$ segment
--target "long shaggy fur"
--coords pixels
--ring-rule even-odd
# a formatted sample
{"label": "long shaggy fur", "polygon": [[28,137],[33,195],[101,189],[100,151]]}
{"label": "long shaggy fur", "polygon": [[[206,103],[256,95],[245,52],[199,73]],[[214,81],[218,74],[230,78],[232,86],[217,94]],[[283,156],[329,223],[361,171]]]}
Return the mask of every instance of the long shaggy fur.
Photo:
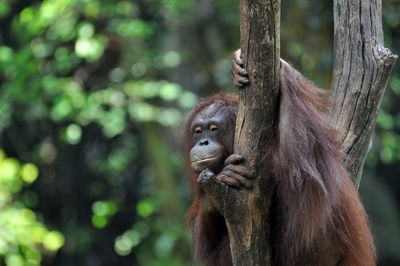
{"label": "long shaggy fur", "polygon": [[[271,176],[267,183],[275,188],[272,215],[272,263],[276,266],[332,265],[363,266],[375,265],[375,250],[366,215],[356,190],[343,165],[344,156],[340,152],[335,133],[327,124],[328,119],[325,113],[327,99],[324,91],[316,87],[286,62],[281,61],[281,98],[279,120],[276,130],[265,151],[265,155],[260,163],[260,169],[265,173],[264,178]],[[223,217],[214,210],[210,209],[207,197],[196,182],[198,176],[192,171],[192,184],[194,188],[195,198],[188,214],[188,220],[193,226],[193,243],[195,256],[205,262],[207,266],[225,266],[232,265],[229,247],[229,238]],[[190,125],[197,113],[214,103],[219,104],[222,111],[226,112],[231,130],[226,134],[224,146],[229,154],[233,153],[233,143],[238,100],[237,96],[228,94],[219,94],[197,104],[187,118],[183,138],[186,159],[190,150]],[[326,254],[334,254],[328,258]]]}

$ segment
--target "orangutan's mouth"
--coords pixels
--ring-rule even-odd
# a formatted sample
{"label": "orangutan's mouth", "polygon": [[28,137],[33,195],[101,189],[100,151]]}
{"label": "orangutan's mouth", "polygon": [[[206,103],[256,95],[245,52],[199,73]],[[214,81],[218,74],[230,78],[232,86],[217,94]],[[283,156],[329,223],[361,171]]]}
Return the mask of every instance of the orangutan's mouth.
{"label": "orangutan's mouth", "polygon": [[193,160],[192,163],[200,163],[212,161],[219,157],[219,154],[215,154],[217,155],[209,156],[204,158],[196,159],[198,160]]}

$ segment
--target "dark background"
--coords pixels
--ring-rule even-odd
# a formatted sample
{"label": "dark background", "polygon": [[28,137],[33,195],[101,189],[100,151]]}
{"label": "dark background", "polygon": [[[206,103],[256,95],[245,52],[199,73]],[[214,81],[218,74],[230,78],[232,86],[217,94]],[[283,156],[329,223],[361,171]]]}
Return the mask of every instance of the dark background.
{"label": "dark background", "polygon": [[[187,177],[182,169],[179,139],[185,115],[198,99],[220,91],[235,91],[230,80],[231,53],[239,47],[239,1],[217,0],[138,0],[134,1],[96,0],[52,0],[44,1],[0,0],[0,249],[1,265],[120,265],[191,265],[189,228],[184,224],[184,215],[191,201]],[[400,104],[400,64],[396,64],[378,118],[360,189],[360,193],[371,220],[381,266],[400,265]],[[304,0],[282,1],[281,55],[318,85],[326,88],[330,87],[332,63],[333,24],[332,1]],[[400,0],[385,0],[383,4],[383,21],[386,45],[396,54],[400,54]]]}

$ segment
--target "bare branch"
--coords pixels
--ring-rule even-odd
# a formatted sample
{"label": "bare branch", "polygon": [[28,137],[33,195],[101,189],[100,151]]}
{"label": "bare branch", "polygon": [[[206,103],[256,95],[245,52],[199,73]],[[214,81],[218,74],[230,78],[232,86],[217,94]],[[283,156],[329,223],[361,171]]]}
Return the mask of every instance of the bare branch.
{"label": "bare branch", "polygon": [[[261,159],[263,148],[272,134],[272,126],[278,116],[280,53],[280,1],[268,0],[269,1],[241,0],[241,46],[244,64],[249,73],[250,85],[240,91],[240,99],[236,124],[235,139],[235,151],[243,155],[247,160],[246,164],[257,171],[257,162]],[[234,265],[270,265],[270,238],[269,217],[272,192],[260,185],[260,177],[258,177],[253,190],[236,190],[230,196],[229,204],[235,208],[224,208],[224,215],[228,229],[230,240],[232,259]],[[260,124],[264,126],[260,131]]]}
{"label": "bare branch", "polygon": [[381,0],[366,1],[356,0],[334,0],[334,14],[335,24],[334,29],[335,39],[334,44],[335,60],[331,95],[336,104],[332,110],[330,124],[339,131],[342,152],[348,154],[345,164],[357,187],[359,186],[364,162],[382,99],[393,67],[397,57],[383,46],[383,37],[381,13],[382,11]]}

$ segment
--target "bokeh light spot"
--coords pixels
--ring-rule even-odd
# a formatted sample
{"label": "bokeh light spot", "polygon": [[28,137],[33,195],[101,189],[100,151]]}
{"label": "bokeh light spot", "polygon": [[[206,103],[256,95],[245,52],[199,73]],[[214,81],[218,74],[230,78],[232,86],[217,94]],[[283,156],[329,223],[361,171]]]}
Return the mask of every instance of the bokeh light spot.
{"label": "bokeh light spot", "polygon": [[47,249],[51,251],[55,251],[59,249],[64,245],[65,239],[63,235],[59,232],[57,231],[49,231],[45,236],[43,242],[44,247]]}
{"label": "bokeh light spot", "polygon": [[33,164],[32,163],[28,163],[24,165],[23,165],[21,169],[20,173],[22,180],[26,183],[32,183],[37,179],[39,172],[38,168]]}

